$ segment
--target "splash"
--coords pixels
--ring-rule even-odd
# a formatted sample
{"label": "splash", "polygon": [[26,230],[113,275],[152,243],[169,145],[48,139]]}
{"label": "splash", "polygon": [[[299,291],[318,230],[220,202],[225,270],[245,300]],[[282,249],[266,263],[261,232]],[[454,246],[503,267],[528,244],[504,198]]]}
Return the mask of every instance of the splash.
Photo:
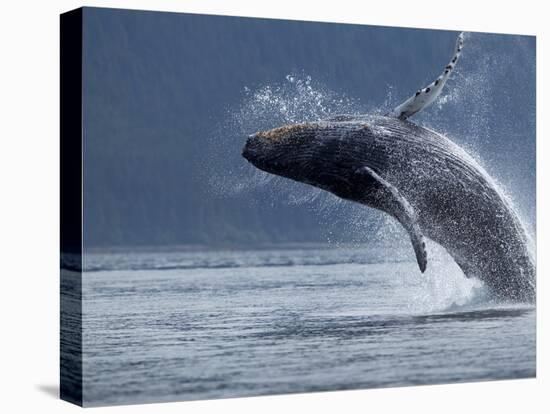
{"label": "splash", "polygon": [[417,277],[408,297],[406,305],[407,310],[412,313],[430,313],[434,312],[461,309],[481,304],[486,304],[490,302],[490,296],[482,283],[477,279],[467,279],[459,267],[442,247],[428,240],[428,248],[430,252],[430,265],[424,274]]}
{"label": "splash", "polygon": [[[303,206],[310,209],[318,217],[320,226],[325,229],[327,241],[336,245],[340,243],[341,228],[345,228],[347,242],[362,243],[370,239],[387,246],[409,240],[396,220],[380,212],[346,202],[324,191],[265,173],[241,161],[240,151],[246,136],[261,130],[266,130],[286,124],[317,121],[339,114],[384,114],[396,104],[395,97],[402,96],[392,85],[387,86],[386,100],[376,106],[334,91],[305,75],[290,74],[278,84],[244,88],[239,106],[228,108],[225,121],[210,141],[213,169],[214,173],[208,179],[211,191],[221,197],[233,197],[246,192],[255,192],[258,199],[267,200],[273,204],[284,203]],[[498,173],[499,160],[488,155],[484,144],[496,134],[490,120],[493,115],[492,91],[499,88],[499,77],[494,74],[494,68],[505,67],[506,54],[487,53],[487,39],[480,35],[467,35],[468,47],[449,85],[431,108],[415,118],[414,122],[448,136],[462,147],[485,170]],[[440,247],[431,242],[429,270],[418,279],[417,288],[411,296],[411,308],[430,311],[486,300],[486,295],[479,281],[466,279],[451,257]],[[503,189],[515,187],[509,183],[499,184],[505,180],[489,178],[498,192],[520,217],[526,217],[510,194]],[[521,220],[524,227],[529,227],[526,220]]]}
{"label": "splash", "polygon": [[[530,191],[525,191],[526,185],[532,180],[530,168],[535,168],[527,164],[525,169],[509,168],[510,164],[532,156],[534,166],[535,116],[534,106],[525,124],[514,121],[516,105],[506,104],[501,107],[501,101],[514,99],[508,91],[515,85],[510,81],[510,77],[518,77],[514,68],[518,61],[526,63],[522,76],[535,78],[534,54],[529,38],[522,36],[511,36],[506,43],[501,43],[501,36],[478,33],[466,33],[464,53],[451,81],[443,93],[430,108],[413,119],[415,123],[436,131],[450,138],[467,152],[486,171],[490,172],[492,182],[502,196],[518,215],[530,238],[534,239],[535,230],[534,215],[534,199],[530,198]],[[523,96],[519,102],[525,102],[529,88],[514,88],[514,95],[518,94]],[[527,129],[532,136],[533,148],[529,148],[524,144],[530,140],[524,138]],[[524,86],[523,81],[516,80],[520,85]],[[507,109],[507,113],[496,112]]]}
{"label": "splash", "polygon": [[[316,217],[328,243],[339,245],[343,242],[359,244],[374,239],[381,239],[388,243],[393,237],[400,237],[400,232],[391,230],[399,227],[383,213],[350,203],[319,189],[266,173],[243,161],[240,151],[248,135],[287,124],[318,121],[342,114],[381,113],[390,102],[389,98],[382,107],[375,109],[373,104],[366,103],[330,89],[307,75],[289,74],[277,84],[243,88],[239,104],[227,108],[225,120],[221,123],[216,133],[211,136],[208,143],[209,164],[207,181],[209,190],[216,196],[222,198],[241,197],[248,193],[254,193],[253,199],[273,205],[283,204],[292,205],[299,205],[307,209]],[[388,87],[388,97],[393,96],[392,88]]]}
{"label": "splash", "polygon": [[[362,245],[369,241],[376,241],[376,246],[385,246],[387,252],[391,252],[393,260],[406,261],[416,268],[416,263],[410,248],[408,235],[395,219],[379,211],[345,201],[327,192],[263,172],[242,161],[240,153],[236,148],[241,148],[246,136],[261,130],[266,130],[286,124],[316,121],[340,114],[386,113],[394,96],[394,87],[387,87],[387,99],[379,109],[366,109],[367,105],[330,90],[307,76],[288,75],[280,84],[262,86],[256,89],[244,88],[241,102],[237,108],[230,108],[227,112],[227,118],[211,143],[212,165],[217,166],[212,170],[224,172],[210,177],[210,187],[219,197],[237,197],[246,192],[256,193],[256,199],[268,200],[273,204],[284,203],[308,208],[318,219],[319,225],[324,231],[326,241],[336,247],[344,245]],[[425,311],[440,310],[449,306],[466,303],[475,297],[480,283],[466,279],[459,268],[444,250],[432,243],[438,253],[435,257],[430,249],[431,259],[429,269],[424,275],[419,274],[415,288],[406,304],[412,311]],[[344,228],[345,240],[341,239]],[[394,249],[398,245],[403,248]]]}
{"label": "splash", "polygon": [[242,192],[258,190],[267,186],[276,186],[277,191],[282,191],[287,201],[295,204],[311,202],[318,197],[319,191],[301,191],[295,186],[288,192],[288,182],[279,186],[280,180],[256,169],[242,162],[240,151],[247,136],[256,132],[270,129],[283,125],[325,119],[335,114],[361,112],[361,106],[359,102],[330,90],[321,84],[314,82],[310,76],[290,74],[278,84],[261,86],[255,89],[244,87],[239,106],[226,109],[226,118],[209,142],[211,156],[210,163],[216,166],[213,171],[223,171],[209,178],[209,183],[212,191],[219,196],[233,196]]}

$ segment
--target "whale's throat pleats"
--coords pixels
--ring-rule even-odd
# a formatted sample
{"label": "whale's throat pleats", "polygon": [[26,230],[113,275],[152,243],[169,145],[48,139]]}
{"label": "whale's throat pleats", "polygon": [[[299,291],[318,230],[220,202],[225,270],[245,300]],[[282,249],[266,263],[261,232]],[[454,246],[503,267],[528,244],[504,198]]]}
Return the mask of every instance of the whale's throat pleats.
{"label": "whale's throat pleats", "polygon": [[420,270],[424,272],[427,266],[427,255],[425,238],[421,231],[418,221],[417,213],[407,200],[397,189],[397,188],[380,176],[373,170],[369,167],[365,166],[356,170],[355,173],[359,179],[365,182],[365,191],[366,203],[376,208],[386,212],[396,218],[409,234]]}

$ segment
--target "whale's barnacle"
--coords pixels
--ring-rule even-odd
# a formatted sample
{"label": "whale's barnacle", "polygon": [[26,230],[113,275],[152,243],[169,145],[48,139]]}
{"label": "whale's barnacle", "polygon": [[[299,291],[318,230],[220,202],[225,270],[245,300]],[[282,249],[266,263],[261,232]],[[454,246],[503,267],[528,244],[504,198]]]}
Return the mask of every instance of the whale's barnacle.
{"label": "whale's barnacle", "polygon": [[285,125],[280,127],[265,131],[258,132],[256,135],[261,138],[264,138],[273,141],[278,141],[292,134],[295,134],[314,127],[311,123],[302,123],[300,124],[293,124]]}

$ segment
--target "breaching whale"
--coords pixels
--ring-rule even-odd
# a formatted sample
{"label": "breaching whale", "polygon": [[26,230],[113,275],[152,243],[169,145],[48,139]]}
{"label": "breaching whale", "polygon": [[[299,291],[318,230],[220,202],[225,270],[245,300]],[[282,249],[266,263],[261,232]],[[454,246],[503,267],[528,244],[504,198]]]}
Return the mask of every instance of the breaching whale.
{"label": "breaching whale", "polygon": [[527,233],[514,209],[486,171],[468,153],[445,136],[410,122],[408,118],[423,109],[435,100],[450,76],[462,52],[464,35],[460,33],[450,62],[439,77],[429,85],[421,89],[385,116],[373,115],[342,115],[321,121],[287,125],[251,135],[243,149],[243,156],[256,167],[264,171],[317,187],[330,192],[343,199],[353,201],[383,211],[398,220],[410,237],[420,271],[424,272],[429,264],[425,237],[431,239],[446,249],[467,277],[476,277],[484,282],[497,299],[532,302],[535,298],[535,263],[529,246]]}

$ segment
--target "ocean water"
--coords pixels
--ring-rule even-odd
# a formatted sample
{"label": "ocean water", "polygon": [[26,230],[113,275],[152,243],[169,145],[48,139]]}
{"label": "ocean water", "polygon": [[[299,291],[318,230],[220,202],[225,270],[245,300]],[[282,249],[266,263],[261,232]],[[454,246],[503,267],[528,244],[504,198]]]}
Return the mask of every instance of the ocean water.
{"label": "ocean water", "polygon": [[536,376],[535,306],[527,304],[495,303],[479,281],[466,279],[455,264],[442,251],[433,255],[426,273],[422,275],[408,249],[352,247],[312,247],[288,246],[270,249],[221,251],[163,251],[123,253],[95,253],[86,255],[82,283],[84,404],[88,406],[249,396],[258,395],[522,378]]}

